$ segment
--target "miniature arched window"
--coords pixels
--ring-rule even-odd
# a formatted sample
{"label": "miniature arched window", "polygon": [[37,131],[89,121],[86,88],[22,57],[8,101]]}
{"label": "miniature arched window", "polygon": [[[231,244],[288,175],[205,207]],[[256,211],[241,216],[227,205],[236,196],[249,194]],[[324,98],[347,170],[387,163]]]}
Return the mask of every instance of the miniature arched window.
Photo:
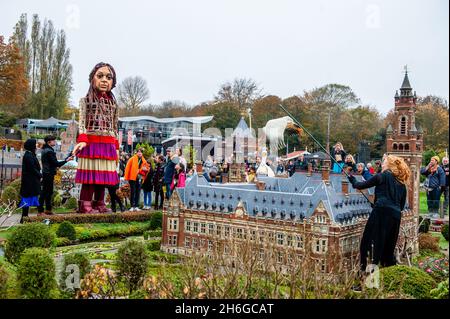
{"label": "miniature arched window", "polygon": [[399,149],[401,152],[404,148],[402,142],[401,144],[400,142],[398,150]]}
{"label": "miniature arched window", "polygon": [[407,131],[407,117],[403,115],[402,117],[401,115],[400,122],[400,134],[402,135],[406,135]]}
{"label": "miniature arched window", "polygon": [[409,143],[405,143],[404,149],[407,150],[409,150]]}
{"label": "miniature arched window", "polygon": [[397,150],[398,148],[398,147],[397,143],[393,143],[393,150]]}

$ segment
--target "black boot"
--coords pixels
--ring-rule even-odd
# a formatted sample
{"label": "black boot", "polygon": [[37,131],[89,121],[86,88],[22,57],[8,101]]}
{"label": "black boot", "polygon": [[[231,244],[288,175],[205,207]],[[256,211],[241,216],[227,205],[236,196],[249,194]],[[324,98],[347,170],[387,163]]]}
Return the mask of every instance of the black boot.
{"label": "black boot", "polygon": [[111,201],[111,208],[112,212],[114,212],[115,214],[116,210],[116,205],[115,201]]}

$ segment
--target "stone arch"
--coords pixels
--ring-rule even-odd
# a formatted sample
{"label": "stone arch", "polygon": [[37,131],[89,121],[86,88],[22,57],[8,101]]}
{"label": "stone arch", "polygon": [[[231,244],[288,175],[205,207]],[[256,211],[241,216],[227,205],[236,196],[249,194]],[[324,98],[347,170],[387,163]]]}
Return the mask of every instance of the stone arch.
{"label": "stone arch", "polygon": [[398,147],[397,143],[393,143],[393,150],[397,150],[398,148]]}
{"label": "stone arch", "polygon": [[409,151],[409,143],[405,143],[404,148],[405,151]]}
{"label": "stone arch", "polygon": [[405,150],[404,149],[404,147],[403,143],[399,143],[399,145],[398,149],[401,151]]}

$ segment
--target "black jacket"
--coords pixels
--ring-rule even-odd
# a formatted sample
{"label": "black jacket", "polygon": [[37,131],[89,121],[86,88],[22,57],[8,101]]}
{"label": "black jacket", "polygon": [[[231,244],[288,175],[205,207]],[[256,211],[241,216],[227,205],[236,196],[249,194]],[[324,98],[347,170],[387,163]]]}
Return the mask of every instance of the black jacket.
{"label": "black jacket", "polygon": [[164,165],[161,163],[157,163],[155,169],[153,176],[153,187],[155,192],[159,192],[162,189],[164,176]]}
{"label": "black jacket", "polygon": [[46,143],[43,147],[41,155],[42,169],[42,173],[46,175],[55,175],[57,169],[67,163],[67,161],[58,161],[56,155],[56,154],[52,147],[47,144]]}
{"label": "black jacket", "polygon": [[35,153],[36,142],[34,139],[34,150],[27,149],[27,145],[28,141],[26,142],[25,147],[26,151],[23,157],[22,164],[21,182],[20,195],[23,197],[29,197],[38,196],[40,193],[40,181],[42,177],[40,170],[41,168],[38,160]]}
{"label": "black jacket", "polygon": [[376,174],[373,177],[366,181],[361,182],[357,182],[355,176],[350,176],[349,180],[354,188],[359,189],[366,189],[375,186],[375,200],[374,207],[380,207],[378,208],[387,207],[396,212],[394,217],[401,218],[401,212],[405,207],[407,191],[406,186],[398,181],[396,179],[390,171],[385,171],[385,172]]}
{"label": "black jacket", "polygon": [[152,167],[151,163],[148,164],[150,164],[150,168],[141,187],[143,191],[148,192],[153,191],[153,180],[154,170]]}

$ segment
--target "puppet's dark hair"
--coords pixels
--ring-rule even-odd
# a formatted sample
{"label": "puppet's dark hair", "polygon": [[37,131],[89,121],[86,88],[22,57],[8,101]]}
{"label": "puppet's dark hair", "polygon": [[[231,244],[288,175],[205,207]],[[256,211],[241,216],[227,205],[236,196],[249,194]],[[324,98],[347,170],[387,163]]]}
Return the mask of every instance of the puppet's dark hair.
{"label": "puppet's dark hair", "polygon": [[96,92],[94,85],[93,79],[97,70],[102,67],[108,67],[110,70],[112,74],[113,78],[113,82],[112,84],[111,91],[107,92],[110,98],[114,101],[116,101],[114,94],[113,95],[112,90],[116,85],[116,73],[114,69],[110,64],[102,62],[99,63],[93,68],[89,75],[89,80],[90,86],[88,92],[86,96],[88,101],[89,101],[93,102],[98,100]]}

